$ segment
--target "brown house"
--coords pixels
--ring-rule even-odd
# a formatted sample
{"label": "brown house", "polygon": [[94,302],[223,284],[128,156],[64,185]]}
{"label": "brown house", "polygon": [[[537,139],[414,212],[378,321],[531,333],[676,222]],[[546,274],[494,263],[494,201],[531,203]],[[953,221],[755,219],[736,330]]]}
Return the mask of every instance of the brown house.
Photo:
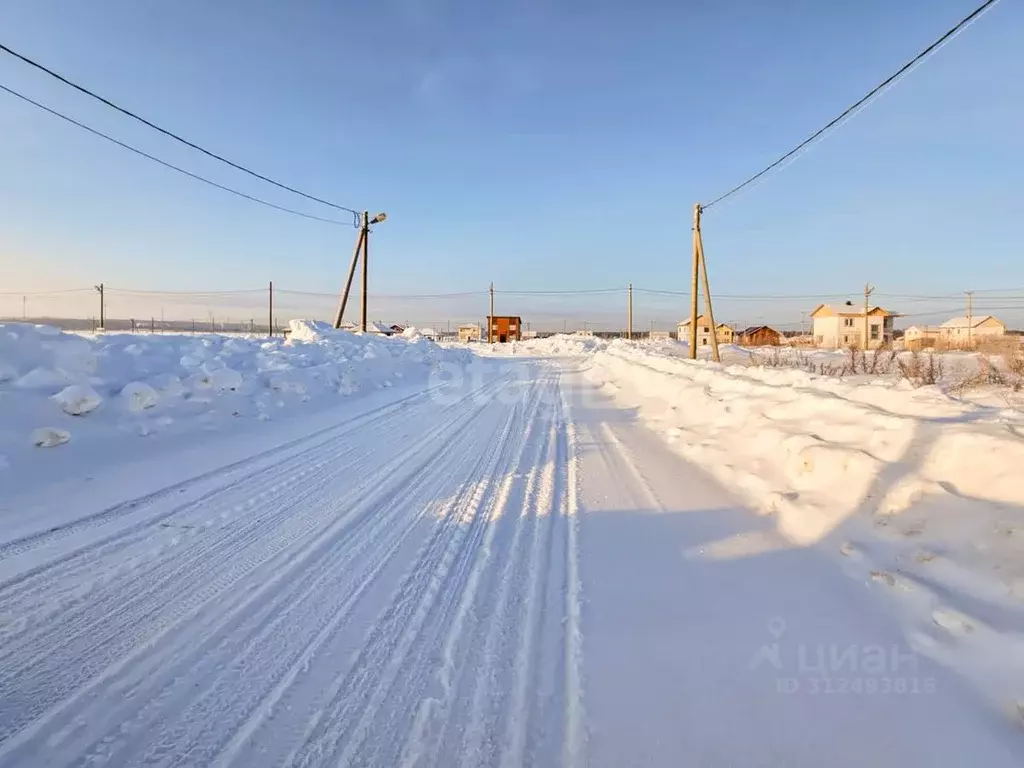
{"label": "brown house", "polygon": [[754,347],[763,346],[776,346],[780,345],[782,337],[781,333],[767,326],[757,326],[753,327],[748,327],[738,334],[735,342],[742,346]]}
{"label": "brown house", "polygon": [[504,343],[521,339],[522,327],[521,318],[518,316],[494,316],[488,318],[488,343]]}

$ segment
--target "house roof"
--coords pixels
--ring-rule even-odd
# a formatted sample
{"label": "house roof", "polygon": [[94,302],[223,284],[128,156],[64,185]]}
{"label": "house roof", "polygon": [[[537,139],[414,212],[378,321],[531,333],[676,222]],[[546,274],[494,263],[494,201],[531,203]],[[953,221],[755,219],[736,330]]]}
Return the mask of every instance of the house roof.
{"label": "house roof", "polygon": [[[683,320],[678,323],[678,326],[688,326],[690,323],[690,318],[686,318],[688,319]],[[697,316],[697,322],[700,323],[704,321],[705,315],[701,314]]]}
{"label": "house roof", "polygon": [[[828,304],[820,304],[809,314],[812,318],[816,316],[846,316],[863,317],[864,313],[863,309],[859,309],[852,306],[835,307]],[[873,315],[898,316],[897,314],[889,311],[879,306],[875,306],[868,309],[868,315]]]}
{"label": "house roof", "polygon": [[986,316],[972,316],[969,324],[968,318],[964,316],[956,317],[942,323],[939,327],[946,328],[958,328],[977,327],[989,320],[994,320],[1002,326],[1002,322],[992,316],[984,315]]}
{"label": "house roof", "polygon": [[778,334],[779,332],[766,325],[759,326],[752,326],[747,328],[740,332],[739,336],[747,336],[752,335],[760,331],[765,330]]}

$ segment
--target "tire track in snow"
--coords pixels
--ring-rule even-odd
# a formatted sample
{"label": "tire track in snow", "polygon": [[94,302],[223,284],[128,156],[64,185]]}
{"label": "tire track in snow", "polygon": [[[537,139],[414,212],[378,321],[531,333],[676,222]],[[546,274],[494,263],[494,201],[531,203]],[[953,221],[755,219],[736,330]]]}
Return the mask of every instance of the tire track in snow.
{"label": "tire track in snow", "polygon": [[[528,461],[521,453],[519,469],[528,468],[521,512],[517,518],[509,514],[491,523],[488,533],[491,537],[480,550],[474,572],[477,576],[471,588],[467,586],[442,648],[440,667],[433,675],[441,689],[439,697],[413,689],[406,698],[409,707],[419,701],[401,756],[402,768],[413,768],[422,761],[428,765],[438,764],[445,728],[455,718],[470,716],[455,709],[455,705],[470,698],[472,691],[463,691],[464,683],[453,689],[457,663],[461,667],[460,681],[471,675],[477,680],[490,669],[477,669],[477,665],[494,659],[499,634],[508,632],[509,597],[523,563],[520,543],[527,527],[534,527],[531,513],[539,466],[544,459],[545,443],[539,440]],[[524,446],[529,444],[534,434],[546,428],[541,419],[551,382],[542,380],[537,386],[536,405],[531,413],[523,439]],[[498,526],[502,521],[513,530],[511,542],[497,544]],[[481,596],[482,607],[475,605],[484,569],[490,563],[492,572]],[[467,631],[464,624],[473,608],[479,609],[475,624]],[[475,716],[483,708],[482,696],[480,702],[474,702],[470,712]],[[485,615],[490,604],[494,606],[488,623],[479,621],[479,617]],[[498,593],[493,602],[486,590],[496,583]],[[471,746],[463,752],[472,754],[480,750]],[[469,732],[481,726],[470,721]],[[460,645],[465,647],[461,658],[457,658]],[[447,756],[447,764],[451,764],[454,756]],[[513,496],[507,503],[510,508],[514,500]],[[427,688],[425,679],[419,688]],[[429,669],[429,664],[424,663],[423,670]]]}
{"label": "tire track in snow", "polygon": [[553,481],[555,456],[551,441],[553,429],[545,424],[548,441],[541,443],[534,469],[527,483],[522,513],[504,570],[499,579],[493,614],[474,673],[470,678],[468,721],[458,753],[460,766],[490,766],[504,754],[499,735],[501,721],[515,720],[522,716],[525,699],[517,702],[512,696],[513,680],[522,667],[528,666],[530,650],[521,641],[520,630],[528,629],[529,616],[523,616],[526,603],[531,599],[530,584],[539,582],[538,565],[541,558],[534,559],[547,521],[541,519],[536,500]]}
{"label": "tire track in snow", "polygon": [[[465,578],[467,565],[483,534],[484,519],[491,510],[499,507],[510,483],[510,477],[495,480],[500,467],[508,464],[516,442],[510,439],[523,404],[517,403],[511,409],[499,436],[489,443],[483,482],[467,496],[457,501],[458,511],[452,518],[455,523],[427,547],[403,581],[387,609],[373,628],[352,670],[334,686],[327,710],[312,721],[304,741],[286,763],[302,766],[317,766],[329,762],[346,766],[366,737],[387,693],[398,675],[401,665],[418,639],[421,643],[425,624],[433,611],[448,613],[453,609],[457,591],[445,599],[444,593],[452,579],[457,586]],[[394,738],[395,733],[387,732],[377,738]],[[519,450],[526,446],[520,441]]]}
{"label": "tire track in snow", "polygon": [[565,415],[564,424],[567,447],[566,512],[567,521],[566,554],[567,581],[566,588],[566,614],[565,679],[566,697],[565,731],[562,764],[567,768],[585,765],[585,709],[583,695],[582,668],[582,639],[581,620],[582,586],[579,567],[578,442],[571,404],[562,390],[562,402]]}
{"label": "tire track in snow", "polygon": [[[510,699],[500,751],[500,768],[521,768],[525,763],[530,709],[529,688],[531,668],[536,666],[535,652],[540,639],[544,578],[547,574],[543,554],[549,541],[558,510],[556,475],[558,456],[557,421],[562,417],[559,411],[551,427],[548,450],[549,456],[544,466],[536,498],[544,500],[545,507],[542,515],[539,509],[533,510],[535,519],[530,546],[528,579],[524,601],[525,614],[521,621],[509,692]],[[543,526],[538,520],[538,516],[544,518]]]}
{"label": "tire track in snow", "polygon": [[[343,531],[345,539],[326,548],[325,559],[313,562],[286,585],[280,593],[266,596],[253,615],[240,615],[238,625],[223,625],[209,636],[219,643],[205,642],[188,656],[176,658],[172,669],[161,673],[172,678],[156,696],[147,701],[149,724],[168,712],[174,717],[175,759],[206,765],[236,729],[244,728],[244,720],[261,707],[260,702],[280,678],[288,676],[294,657],[308,657],[315,649],[312,640],[303,642],[290,657],[272,642],[290,626],[323,639],[330,635],[316,628],[336,629],[385,565],[389,556],[414,529],[420,515],[410,515],[405,527],[395,527],[393,545],[385,537],[408,497],[417,498],[446,448],[461,437],[471,418],[438,444],[426,439],[404,459],[404,468],[411,473],[377,497],[368,500],[353,525]],[[337,580],[360,554],[367,552],[379,556],[367,566],[371,576],[357,578],[351,595],[332,613],[332,602],[346,595],[346,582]],[[156,744],[144,758],[159,760],[162,745]],[[413,456],[427,456],[412,463]],[[312,576],[312,585],[303,578]],[[435,481],[427,491],[439,485]]]}
{"label": "tire track in snow", "polygon": [[[94,585],[102,585],[105,580],[123,577],[125,571],[132,571],[135,578],[150,577],[142,568],[148,563],[156,567],[162,566],[162,547],[154,551],[149,544],[144,558],[146,562],[133,568],[134,561],[125,562],[124,546],[136,541],[145,543],[146,538],[152,536],[155,524],[165,519],[163,515],[132,532],[135,538],[127,539],[128,533],[95,542],[74,556],[78,563],[75,569],[69,569],[67,560],[46,566],[31,583],[27,596],[16,590],[0,589],[0,599],[9,607],[9,611],[22,617],[31,616],[32,609],[45,610],[47,617],[55,613],[52,598],[40,606],[36,594],[61,595],[61,584],[76,584],[77,567],[90,574],[101,568],[105,553],[112,562],[110,571],[92,579]],[[217,520],[223,522],[245,514],[247,524],[255,513],[277,502],[268,496],[302,480],[313,471],[321,472],[307,480],[307,486],[315,487],[353,468],[343,466],[339,467],[335,464],[360,450],[359,446],[341,445],[339,450],[315,463],[281,479],[276,474],[262,470],[255,474],[256,481],[251,484],[249,475],[219,489],[217,493],[237,493],[241,497],[229,512],[222,512]],[[85,594],[80,586],[74,602],[81,602],[88,613],[102,615],[94,588]],[[202,519],[189,524],[185,516],[183,524],[189,527],[175,537],[186,539],[205,532]],[[309,455],[319,455],[323,445],[319,444],[313,448],[289,459],[287,465],[277,460],[273,467],[279,471],[297,460],[304,460]],[[199,500],[181,505],[174,513],[184,516],[206,508]],[[388,421],[378,426],[385,433],[391,429],[390,419],[408,421],[412,415],[403,412],[384,414]],[[232,529],[225,535],[236,535],[240,529]],[[260,500],[264,502],[258,510],[253,509]],[[209,502],[214,500],[212,496],[200,501]],[[226,503],[228,499],[219,499],[219,503]]]}
{"label": "tire track in snow", "polygon": [[[215,591],[213,594],[203,594],[198,600],[192,600],[186,607],[176,606],[176,614],[161,627],[155,636],[140,644],[124,655],[111,667],[104,671],[70,697],[60,701],[50,713],[38,719],[29,727],[0,747],[0,754],[6,754],[20,743],[27,740],[35,733],[42,730],[55,716],[71,709],[71,705],[86,694],[95,693],[114,675],[148,650],[166,634],[185,620],[193,617],[211,598],[217,596]],[[157,653],[147,660],[155,667],[161,660]],[[251,596],[244,596],[243,607],[252,601]],[[332,532],[339,527],[336,521],[327,531]],[[305,546],[299,553],[308,553],[309,546]],[[323,537],[314,538],[313,545],[319,543]],[[385,475],[387,467],[377,475]],[[216,567],[220,565],[216,561],[210,564]],[[280,574],[275,574],[275,579],[279,578]],[[441,424],[447,424],[442,418]],[[255,594],[262,593],[262,589]]]}
{"label": "tire track in snow", "polygon": [[[147,545],[157,526],[175,529],[184,526],[181,536],[196,535],[209,526],[206,520],[191,520],[190,516],[214,504],[230,505],[227,501],[233,494],[240,497],[229,512],[222,512],[216,523],[220,524],[244,514],[251,514],[253,506],[269,491],[278,493],[281,485],[295,484],[308,475],[346,459],[358,449],[337,442],[358,427],[353,427],[323,442],[317,443],[294,454],[273,458],[272,462],[192,499],[177,504],[169,510],[159,510],[133,525],[67,553],[52,561],[33,566],[0,585],[0,599],[10,607],[10,614],[20,616],[21,632],[36,618],[46,619],[56,613],[60,607],[83,602],[87,608],[95,603],[94,587],[122,577],[125,571],[133,571],[136,578],[145,576],[143,569],[150,561],[159,561],[162,552]],[[392,420],[398,424],[410,417],[403,407],[392,410],[377,409],[388,423],[379,425],[388,432]],[[282,467],[300,465],[294,474],[279,478]],[[128,557],[125,549],[133,544],[142,550],[133,557]],[[340,446],[333,454],[323,457],[323,449],[333,444]],[[102,570],[104,555],[112,555],[110,569]],[[84,589],[75,574],[87,576]],[[323,481],[321,475],[310,480]],[[399,402],[406,403],[413,398],[405,398]],[[37,599],[39,595],[46,595],[46,600]]]}
{"label": "tire track in snow", "polygon": [[[277,505],[277,497],[266,492],[270,484],[277,484],[277,490],[288,489],[308,476],[306,491],[290,497],[295,502],[276,509],[278,519],[293,507],[305,501],[315,489],[338,473],[331,458],[313,467],[312,473],[300,472],[283,482],[268,478],[262,487],[246,491],[247,498],[235,506],[226,521],[243,514],[240,524],[222,531],[209,531],[200,525],[177,533],[165,532],[164,536],[175,536],[154,549],[151,541],[142,556],[128,557],[121,553],[122,545],[105,545],[93,554],[96,569],[102,570],[109,563],[109,569],[91,582],[79,587],[69,599],[60,600],[60,584],[75,583],[78,567],[67,572],[50,573],[20,600],[11,601],[9,611],[25,617],[26,624],[19,636],[11,638],[0,653],[0,663],[6,666],[13,657],[18,659],[20,671],[70,645],[74,638],[88,636],[95,647],[109,643],[109,635],[99,635],[101,626],[113,623],[137,603],[151,598],[154,593],[174,586],[180,595],[193,591],[201,573],[194,568],[214,550],[229,551],[243,547],[247,542],[260,537],[270,521],[265,516]],[[146,587],[126,600],[120,581],[129,575]],[[49,591],[58,592],[58,598],[38,602],[35,614],[23,603]],[[57,629],[53,623],[58,618],[61,622],[60,631],[65,640],[57,646],[46,643],[45,638]],[[174,561],[172,570],[167,571],[167,550],[180,549],[182,557]],[[203,534],[200,546],[189,547],[187,540],[182,546],[181,537],[188,539]],[[19,658],[26,648],[38,648],[37,657]],[[140,533],[140,540],[153,535],[151,530]],[[3,691],[4,676],[0,673],[0,691]],[[128,547],[135,540],[121,544]]]}
{"label": "tire track in snow", "polygon": [[[409,499],[432,498],[451,482],[450,467],[444,466],[448,451],[481,414],[478,409],[462,428],[446,437],[442,444],[425,444],[417,453],[427,456],[422,462],[418,460],[410,484],[388,489],[388,505],[372,504],[371,529],[353,541],[349,530],[343,546],[330,547],[326,559],[315,563],[317,573],[310,586],[297,579],[290,583],[291,589],[266,610],[272,615],[282,604],[286,606],[270,623],[263,622],[256,640],[262,639],[266,666],[247,659],[254,651],[252,637],[230,662],[211,662],[211,674],[216,674],[218,666],[241,667],[236,680],[221,674],[182,713],[173,708],[176,722],[175,760],[168,764],[231,764],[249,734],[253,733],[319,649],[345,621],[360,598],[427,511],[423,507],[408,515]],[[272,644],[275,630],[289,626],[305,629],[305,636],[292,654],[281,657]],[[350,594],[339,577],[350,569],[352,560],[363,552],[372,556],[366,567],[367,576],[359,576]],[[217,716],[219,709],[229,698],[233,705],[231,722]],[[308,615],[294,616],[296,606],[304,607]],[[332,609],[332,602],[344,596],[344,601]],[[412,454],[404,459],[406,469],[412,460]],[[236,704],[240,698],[246,703],[241,708]],[[403,525],[392,525],[404,516]],[[193,675],[202,681],[204,675]]]}
{"label": "tire track in snow", "polygon": [[[278,461],[282,453],[346,427],[344,434],[355,430],[365,421],[372,421],[383,412],[401,408],[411,401],[429,396],[431,389],[399,399],[299,438],[161,489],[117,504],[49,529],[0,544],[0,561],[54,540],[100,524],[109,519],[128,514],[143,505],[148,505],[210,479],[215,479],[231,473],[237,469],[250,469],[254,461],[266,460]],[[249,478],[267,468],[262,468],[230,483],[234,485],[245,482]],[[336,439],[335,435],[308,449],[314,451]],[[210,494],[215,494],[218,489],[214,489]]]}

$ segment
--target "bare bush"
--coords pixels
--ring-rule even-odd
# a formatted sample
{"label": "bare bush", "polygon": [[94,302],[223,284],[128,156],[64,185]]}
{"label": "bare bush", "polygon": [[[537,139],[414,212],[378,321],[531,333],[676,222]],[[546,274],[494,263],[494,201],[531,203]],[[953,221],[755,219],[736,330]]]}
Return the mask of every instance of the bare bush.
{"label": "bare bush", "polygon": [[1019,380],[1024,380],[1024,353],[1018,345],[1016,348],[1005,350],[1002,354],[1002,362],[1007,372]]}
{"label": "bare bush", "polygon": [[895,357],[900,378],[907,380],[915,387],[935,385],[943,378],[944,367],[941,359],[932,354],[925,355],[913,350],[908,356]]}

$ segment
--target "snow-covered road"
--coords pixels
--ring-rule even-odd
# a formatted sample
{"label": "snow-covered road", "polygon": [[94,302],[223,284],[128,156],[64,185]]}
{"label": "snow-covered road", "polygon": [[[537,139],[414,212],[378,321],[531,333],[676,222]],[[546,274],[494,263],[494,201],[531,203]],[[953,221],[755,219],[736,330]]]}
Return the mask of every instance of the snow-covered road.
{"label": "snow-covered road", "polygon": [[[0,766],[609,766],[1016,766],[1024,762],[1024,743],[1006,716],[988,709],[952,674],[913,652],[879,602],[814,549],[793,548],[719,486],[597,392],[572,361],[509,360],[495,364],[489,373],[426,391],[397,390],[349,404],[299,435],[278,426],[279,441],[243,455],[209,445],[192,479],[131,484],[117,497],[123,466],[97,475],[33,522],[17,519],[18,501],[5,505],[0,542]],[[133,463],[132,475],[160,477],[173,454]]]}

